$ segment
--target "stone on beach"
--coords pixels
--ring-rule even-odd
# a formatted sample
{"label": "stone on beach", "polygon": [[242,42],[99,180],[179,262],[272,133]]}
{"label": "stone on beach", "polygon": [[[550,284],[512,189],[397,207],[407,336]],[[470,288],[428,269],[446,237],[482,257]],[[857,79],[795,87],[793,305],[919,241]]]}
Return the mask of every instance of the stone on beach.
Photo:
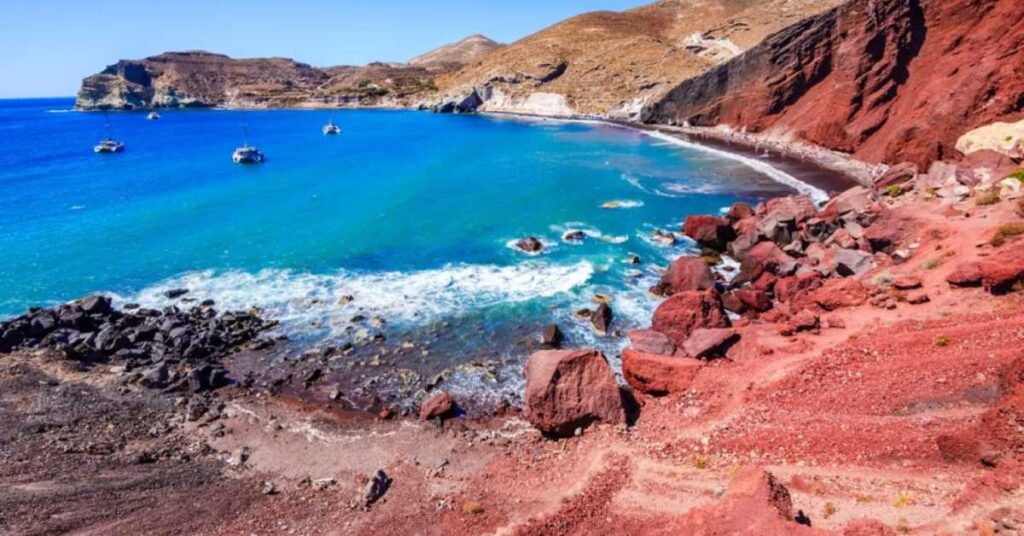
{"label": "stone on beach", "polygon": [[618,424],[624,422],[625,414],[618,386],[613,373],[601,351],[582,349],[578,350],[544,350],[532,354],[525,367],[526,387],[525,398],[525,415],[528,421],[543,432],[561,436],[572,435],[576,428],[583,428],[594,423]]}
{"label": "stone on beach", "polygon": [[662,277],[661,282],[666,296],[682,291],[708,290],[715,287],[715,279],[707,263],[700,257],[683,256],[676,259]]}
{"label": "stone on beach", "polygon": [[437,417],[443,417],[450,413],[455,407],[455,401],[446,391],[440,391],[425,399],[421,405],[419,415],[421,420],[427,421]]}
{"label": "stone on beach", "polygon": [[719,217],[706,215],[692,215],[686,217],[682,230],[683,234],[692,239],[702,246],[723,252],[728,243],[735,237],[735,233],[727,219]]}
{"label": "stone on beach", "polygon": [[731,345],[738,341],[740,336],[736,330],[727,328],[716,328],[708,329],[703,328],[695,330],[681,348],[686,355],[695,358],[703,358],[718,357],[724,355]]}
{"label": "stone on beach", "polygon": [[627,382],[635,389],[643,393],[657,396],[678,393],[688,390],[702,365],[700,360],[683,357],[673,357],[648,353],[628,348],[623,351],[622,358],[622,373]]}
{"label": "stone on beach", "polygon": [[676,346],[665,334],[649,329],[637,330],[629,332],[627,336],[633,348],[641,352],[660,355],[671,356],[676,352]]}
{"label": "stone on beach", "polygon": [[730,322],[723,308],[722,301],[718,293],[712,289],[707,291],[689,291],[677,293],[660,304],[653,315],[652,324],[653,329],[664,334],[677,346],[684,344],[694,330],[700,328],[722,328],[730,326]]}

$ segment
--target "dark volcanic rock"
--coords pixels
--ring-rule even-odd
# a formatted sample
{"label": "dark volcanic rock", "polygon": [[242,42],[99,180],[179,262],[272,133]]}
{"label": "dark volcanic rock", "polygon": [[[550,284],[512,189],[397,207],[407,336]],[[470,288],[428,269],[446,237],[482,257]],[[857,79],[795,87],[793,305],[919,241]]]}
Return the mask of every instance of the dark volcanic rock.
{"label": "dark volcanic rock", "polygon": [[612,308],[606,303],[601,303],[590,317],[591,324],[596,333],[600,335],[607,335],[610,331],[610,327],[613,316]]}

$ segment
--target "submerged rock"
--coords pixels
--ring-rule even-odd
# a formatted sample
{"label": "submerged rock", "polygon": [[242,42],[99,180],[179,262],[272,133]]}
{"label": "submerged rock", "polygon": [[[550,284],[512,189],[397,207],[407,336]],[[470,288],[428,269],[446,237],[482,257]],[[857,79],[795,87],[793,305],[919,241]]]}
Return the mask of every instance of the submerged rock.
{"label": "submerged rock", "polygon": [[515,243],[515,247],[520,250],[527,253],[539,253],[543,251],[544,247],[543,243],[538,238],[531,236],[519,240]]}

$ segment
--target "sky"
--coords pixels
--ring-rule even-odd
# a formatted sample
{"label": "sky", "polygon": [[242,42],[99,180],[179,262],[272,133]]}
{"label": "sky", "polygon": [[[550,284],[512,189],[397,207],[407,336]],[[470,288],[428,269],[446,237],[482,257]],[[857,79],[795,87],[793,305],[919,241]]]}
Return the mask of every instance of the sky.
{"label": "sky", "polygon": [[284,56],[317,66],[405,60],[436,47],[478,32],[501,42],[512,42],[570,16],[593,10],[621,10],[648,3],[653,0],[250,0],[177,0],[173,2],[146,0],[0,0],[0,98],[73,96],[82,79],[121,59],[137,59],[167,51],[201,49],[237,57]]}

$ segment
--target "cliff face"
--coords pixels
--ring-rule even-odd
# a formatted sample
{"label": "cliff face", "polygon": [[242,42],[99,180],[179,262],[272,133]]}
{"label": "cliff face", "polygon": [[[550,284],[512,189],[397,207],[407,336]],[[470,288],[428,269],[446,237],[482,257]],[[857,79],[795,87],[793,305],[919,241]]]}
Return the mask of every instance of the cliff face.
{"label": "cliff face", "polygon": [[482,36],[475,36],[434,51],[432,57],[415,65],[374,63],[364,66],[343,66],[318,68],[284,58],[234,59],[223,55],[200,51],[167,53],[140,60],[123,60],[84,80],[75,105],[80,109],[137,109],[155,107],[324,107],[354,105],[380,105],[411,106],[418,97],[436,90],[434,80],[437,75],[461,67],[462,62],[476,57],[488,48]]}
{"label": "cliff face", "polygon": [[624,119],[635,118],[644,104],[662,96],[682,80],[698,75],[755,45],[770,33],[839,4],[841,0],[664,0],[620,13],[594,12],[571,18],[491,53],[455,72],[437,79],[440,92],[439,107],[476,103],[481,110],[534,113],[546,115],[597,115]]}
{"label": "cliff face", "polygon": [[956,156],[955,142],[963,132],[997,120],[1024,117],[1024,35],[1017,30],[1024,19],[1024,3],[1017,0],[852,0],[846,4],[775,33],[750,50],[700,76],[685,81],[643,112],[645,122],[706,126],[725,124],[756,131],[772,131],[850,153],[861,160],[892,163],[910,161],[923,166],[934,160]]}

